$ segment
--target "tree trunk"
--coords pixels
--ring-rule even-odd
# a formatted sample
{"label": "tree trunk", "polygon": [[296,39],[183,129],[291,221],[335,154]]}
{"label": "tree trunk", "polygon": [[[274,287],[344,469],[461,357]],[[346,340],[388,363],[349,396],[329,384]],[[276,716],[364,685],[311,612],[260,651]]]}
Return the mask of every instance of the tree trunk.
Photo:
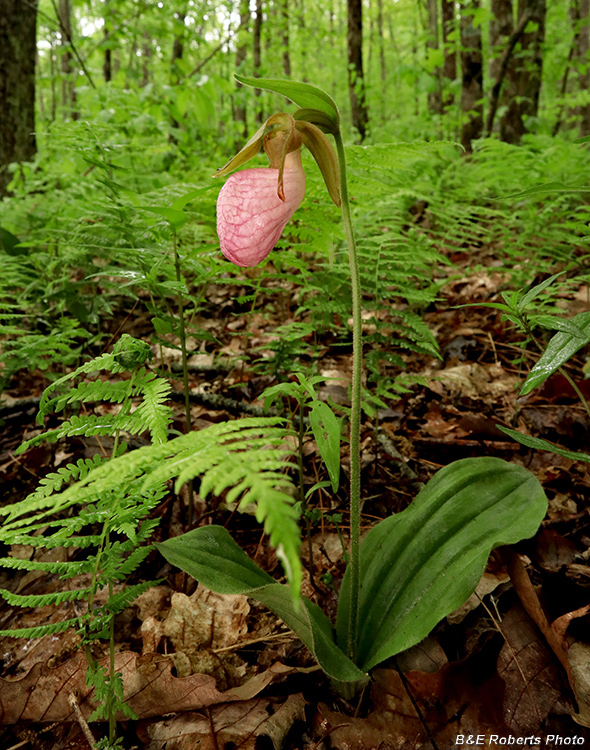
{"label": "tree trunk", "polygon": [[491,0],[491,16],[489,32],[490,58],[489,66],[490,78],[493,82],[496,80],[500,71],[500,61],[507,41],[512,33],[514,25],[512,0]]}
{"label": "tree trunk", "polygon": [[[240,24],[238,30],[238,39],[235,62],[236,71],[240,73],[247,55],[247,45],[250,19],[249,0],[240,0]],[[247,109],[245,103],[243,92],[238,92],[237,97],[238,102],[235,106],[234,111],[234,119],[242,123],[242,136],[245,140],[248,134],[247,121]],[[242,147],[241,139],[237,139],[236,146]],[[237,84],[239,89],[243,88],[241,84]]]}
{"label": "tree trunk", "polygon": [[348,60],[349,64],[348,75],[349,91],[353,126],[358,130],[361,142],[366,138],[368,122],[368,112],[363,74],[362,37],[362,0],[348,0]]}
{"label": "tree trunk", "polygon": [[518,9],[519,18],[529,11],[531,15],[530,25],[536,25],[529,31],[525,31],[522,37],[522,50],[527,53],[523,58],[517,94],[522,97],[521,112],[523,117],[537,117],[542,77],[542,47],[545,36],[546,0],[519,0]]}
{"label": "tree trunk", "polygon": [[468,153],[472,151],[472,140],[480,137],[483,129],[483,76],[481,27],[475,27],[473,23],[473,14],[480,6],[480,0],[470,0],[462,7],[460,34],[461,32],[461,56],[462,78],[461,106],[463,114],[463,120],[461,136],[461,143]]}
{"label": "tree trunk", "polygon": [[55,122],[57,113],[57,102],[56,79],[57,75],[56,68],[57,68],[55,47],[56,39],[55,34],[51,34],[50,63],[51,91],[51,122]]}
{"label": "tree trunk", "polygon": [[[427,0],[428,31],[427,44],[428,50],[439,50],[438,0]],[[434,114],[440,115],[442,111],[441,70],[440,66],[434,66],[431,73],[432,77],[431,83],[432,89],[428,94],[428,106],[430,111]]]}
{"label": "tree trunk", "polygon": [[[575,32],[573,57],[575,74],[578,82],[578,88],[580,92],[587,92],[590,87],[590,62],[588,58],[588,54],[590,47],[590,41],[589,12],[590,0],[573,0],[570,11]],[[572,114],[578,119],[581,137],[585,136],[590,134],[590,104],[582,104],[574,108]]]}
{"label": "tree trunk", "polygon": [[143,39],[141,51],[142,69],[142,75],[139,86],[144,87],[150,82],[150,71],[152,66],[153,54],[151,39],[148,31],[143,31]]}
{"label": "tree trunk", "polygon": [[0,198],[7,195],[7,186],[11,179],[8,169],[8,164],[32,160],[36,152],[35,127],[35,70],[36,48],[36,23],[37,5],[36,0],[26,3],[19,0],[0,0]]}
{"label": "tree trunk", "polygon": [[103,76],[104,80],[108,83],[112,80],[112,52],[110,44],[110,26],[111,19],[110,4],[110,0],[105,0],[103,19],[104,21],[103,31],[104,47]]}
{"label": "tree trunk", "polygon": [[[486,135],[490,136],[492,132],[495,116],[499,102],[503,83],[510,64],[515,47],[519,41],[530,18],[530,13],[528,10],[519,20],[517,25],[508,38],[503,51],[501,57],[497,58],[497,63],[494,67],[495,79],[492,87],[490,91],[490,101],[486,126]],[[512,81],[512,89],[514,92],[514,81]]]}
{"label": "tree trunk", "polygon": [[[253,37],[253,73],[254,77],[260,77],[261,57],[261,36],[263,17],[262,0],[256,0],[256,14],[254,22]],[[264,119],[263,114],[263,108],[260,98],[262,93],[260,88],[255,88],[254,92],[257,99],[255,119],[257,123],[262,123]]]}
{"label": "tree trunk", "polygon": [[[170,66],[171,83],[178,84],[182,76],[181,70],[177,62],[183,58],[184,50],[184,40],[186,12],[186,6],[174,14],[174,25],[175,31],[173,41]],[[176,144],[178,143],[177,133],[180,128],[180,123],[173,115],[171,118],[171,131],[169,137],[169,142]]]}
{"label": "tree trunk", "polygon": [[501,139],[510,143],[518,143],[527,129],[525,118],[533,118],[537,116],[542,74],[542,48],[545,32],[546,0],[519,0],[518,7],[519,24],[526,15],[530,17],[520,41],[520,50],[517,46],[512,63],[508,67],[506,77],[511,89],[506,93],[510,96],[508,108],[500,123],[500,131]]}
{"label": "tree trunk", "polygon": [[383,20],[383,0],[378,0],[377,5],[377,30],[379,38],[380,77],[381,81],[381,93],[384,101],[386,94],[386,75],[385,52],[384,27]]}
{"label": "tree trunk", "polygon": [[74,120],[79,119],[79,113],[75,110],[76,100],[76,95],[75,86],[73,78],[75,74],[72,64],[73,57],[72,52],[72,38],[71,7],[70,0],[59,0],[58,9],[61,43],[62,98],[63,114],[64,118],[69,116]]}
{"label": "tree trunk", "polygon": [[171,71],[173,82],[178,83],[181,77],[181,72],[176,61],[183,59],[184,49],[184,43],[186,11],[186,7],[174,14],[174,24],[175,30],[172,49],[171,60]]}
{"label": "tree trunk", "polygon": [[[455,81],[457,74],[455,43],[450,37],[455,30],[456,25],[455,16],[455,4],[454,0],[442,0],[442,23],[444,54],[443,75],[444,79],[450,84]],[[454,96],[452,90],[447,90],[443,97],[442,107],[444,111],[454,104]]]}
{"label": "tree trunk", "polygon": [[282,52],[283,72],[286,78],[291,78],[291,72],[290,48],[289,35],[289,0],[283,0],[281,11],[281,44]]}

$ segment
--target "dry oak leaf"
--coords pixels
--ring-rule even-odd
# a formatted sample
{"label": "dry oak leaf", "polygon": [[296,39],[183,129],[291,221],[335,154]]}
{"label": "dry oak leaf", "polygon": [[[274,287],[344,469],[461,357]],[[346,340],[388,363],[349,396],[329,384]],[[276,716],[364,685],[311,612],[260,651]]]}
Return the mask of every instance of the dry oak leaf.
{"label": "dry oak leaf", "polygon": [[541,638],[540,634],[526,614],[520,607],[515,607],[502,619],[501,628],[506,642],[500,653],[498,660],[498,672],[505,682],[504,720],[513,732],[518,732],[524,735],[537,732],[550,714],[571,714],[572,710],[571,704],[565,697],[568,692],[566,683],[558,663]]}
{"label": "dry oak leaf", "polygon": [[570,646],[568,654],[575,683],[578,712],[573,714],[573,719],[579,724],[586,727],[590,727],[590,644],[575,643]]}
{"label": "dry oak leaf", "polygon": [[260,699],[221,705],[211,709],[209,716],[192,713],[187,713],[156,723],[150,723],[145,730],[150,742],[145,745],[145,750],[213,750],[220,747],[239,746],[240,750],[253,750],[260,746],[261,738],[268,738],[276,750],[280,750],[288,733],[296,720],[304,720],[305,700],[301,694],[292,694],[282,704],[270,699]]}
{"label": "dry oak leaf", "polygon": [[429,367],[419,374],[427,380],[428,388],[439,395],[455,399],[469,398],[473,400],[483,400],[491,403],[500,400],[505,396],[513,393],[518,379],[515,375],[508,373],[498,364],[483,365],[476,363],[466,363],[439,370]]}
{"label": "dry oak leaf", "polygon": [[[465,661],[447,664],[436,672],[431,673],[411,671],[404,674],[407,685],[422,713],[432,736],[440,749],[454,747],[457,734],[486,735],[486,743],[492,733],[503,733],[504,726],[499,710],[503,696],[503,684],[497,675],[482,675],[482,670]],[[371,692],[374,710],[367,718],[349,718],[320,704],[314,723],[315,730],[322,736],[329,736],[329,746],[341,750],[421,750],[430,750],[432,745],[399,674],[396,670],[382,668],[374,671]]]}
{"label": "dry oak leaf", "polygon": [[[252,699],[274,680],[295,672],[306,671],[277,663],[239,687],[222,692],[217,689],[215,679],[208,675],[196,674],[181,678],[172,675],[173,664],[170,658],[159,654],[140,656],[133,652],[120,652],[115,657],[115,670],[122,675],[125,702],[140,719],[163,715],[174,712],[193,711],[212,705]],[[78,655],[53,669],[42,663],[37,663],[25,676],[18,679],[0,679],[0,724],[13,724],[21,721],[40,722],[76,721],[69,701],[69,695],[72,691],[77,697],[82,712],[87,719],[95,708],[91,690],[86,684],[87,661],[82,653]],[[102,663],[107,666],[107,658]]]}

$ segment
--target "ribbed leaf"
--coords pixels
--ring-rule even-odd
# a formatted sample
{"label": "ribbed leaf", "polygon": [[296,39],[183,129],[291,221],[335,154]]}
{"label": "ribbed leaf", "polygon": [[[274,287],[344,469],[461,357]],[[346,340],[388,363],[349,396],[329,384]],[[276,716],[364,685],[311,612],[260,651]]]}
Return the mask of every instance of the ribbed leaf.
{"label": "ribbed leaf", "polygon": [[333,678],[345,682],[361,680],[366,677],[345,655],[335,643],[332,624],[317,606],[305,598],[301,599],[299,609],[295,608],[290,590],[287,586],[277,583],[251,560],[235,542],[224,528],[217,526],[206,526],[155,545],[166,559],[186,572],[204,585],[217,593],[246,595],[266,605],[288,625],[311,651],[324,671]]}
{"label": "ribbed leaf", "polygon": [[[361,571],[360,624],[357,665],[366,672],[384,660],[412,646],[424,638],[441,619],[463,603],[472,593],[484,570],[490,551],[497,546],[514,543],[535,533],[546,512],[547,500],[537,479],[527,469],[490,457],[457,461],[438,472],[408,509],[381,522],[369,532],[361,547]],[[338,612],[338,643],[346,644],[350,602],[348,570],[341,588]]]}

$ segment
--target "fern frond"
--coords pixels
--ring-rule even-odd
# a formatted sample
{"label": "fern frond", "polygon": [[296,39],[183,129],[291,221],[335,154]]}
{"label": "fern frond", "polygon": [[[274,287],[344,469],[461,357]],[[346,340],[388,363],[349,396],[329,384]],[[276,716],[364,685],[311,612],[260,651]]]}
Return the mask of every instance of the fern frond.
{"label": "fern frond", "polygon": [[61,621],[56,623],[48,624],[30,628],[19,628],[11,630],[0,630],[0,636],[7,637],[34,639],[48,635],[53,635],[75,627],[80,627],[87,617],[79,617]]}
{"label": "fern frond", "polygon": [[48,401],[46,407],[46,413],[53,412],[58,412],[70,404],[81,402],[85,403],[94,402],[101,402],[122,403],[129,396],[131,388],[131,383],[127,380],[123,380],[114,382],[97,380],[95,381],[86,381],[79,384],[65,393]]}
{"label": "fern frond", "polygon": [[21,453],[31,447],[35,446],[44,441],[52,443],[64,437],[86,437],[98,435],[114,435],[117,430],[125,430],[129,424],[129,415],[111,415],[103,416],[89,414],[82,416],[73,416],[58,428],[40,434],[23,443],[17,451]]}
{"label": "fern frond", "polygon": [[[50,536],[38,536],[30,534],[13,534],[7,535],[3,538],[12,544],[27,545],[40,548],[53,549],[59,547],[84,549],[90,547],[99,545],[102,537],[101,535],[70,536],[75,533],[75,529],[68,529],[68,536],[59,532]],[[47,524],[37,524],[35,528],[42,528]]]}
{"label": "fern frond", "polygon": [[116,580],[123,580],[137,569],[146,557],[152,552],[152,548],[147,546],[135,548],[131,553],[123,562],[117,561],[115,565],[107,565],[103,571],[104,575]]}
{"label": "fern frond", "polygon": [[[190,433],[166,442],[144,447],[121,456],[97,467],[78,483],[62,491],[58,499],[61,506],[112,492],[120,492],[122,485],[132,497],[129,486],[136,481],[139,492],[147,494],[160,493],[166,481],[177,477],[177,485],[198,476],[202,478],[201,492],[219,494],[229,489],[232,502],[244,494],[243,502],[256,503],[258,521],[263,523],[272,543],[284,556],[291,580],[294,584],[300,577],[299,548],[299,529],[291,495],[281,489],[289,486],[290,482],[283,472],[291,468],[288,450],[280,446],[290,432],[283,427],[281,418],[251,418],[214,425],[204,430]],[[118,518],[119,525],[126,522],[127,508],[120,508]],[[147,497],[146,503],[155,502]]]}
{"label": "fern frond", "polygon": [[[91,458],[80,459],[75,463],[71,463],[64,467],[60,467],[57,471],[49,474],[40,480],[38,488],[23,501],[0,508],[0,515],[6,515],[13,517],[51,506],[54,501],[47,501],[48,497],[54,493],[59,491],[65,483],[71,480],[81,480],[92,470],[104,463],[108,458],[97,455]],[[16,452],[21,452],[22,445]]]}
{"label": "fern frond", "polygon": [[91,559],[80,562],[76,561],[60,562],[41,562],[8,557],[9,558],[0,558],[0,567],[19,570],[26,570],[30,571],[37,570],[59,575],[63,578],[70,578],[85,573],[91,573],[94,569],[94,560]]}
{"label": "fern frond", "polygon": [[84,599],[88,599],[90,592],[89,588],[64,591],[47,594],[33,595],[24,595],[14,594],[6,590],[0,589],[0,596],[4,598],[10,605],[24,607],[40,607],[48,605],[59,605],[65,602]]}
{"label": "fern frond", "polygon": [[142,428],[137,431],[140,433],[147,429],[150,433],[153,443],[163,443],[167,441],[169,425],[172,420],[172,410],[166,403],[171,390],[170,383],[150,372],[146,371],[143,375],[136,377],[134,384],[141,391],[143,398],[142,402],[132,415],[140,422]]}
{"label": "fern frond", "polygon": [[121,612],[135,600],[139,596],[151,587],[159,585],[163,583],[162,579],[158,580],[145,582],[128,587],[122,591],[110,597],[106,605],[107,609],[114,614]]}
{"label": "fern frond", "polygon": [[89,362],[85,363],[73,371],[56,380],[46,389],[42,395],[37,420],[38,424],[43,424],[43,418],[52,410],[50,394],[54,389],[82,374],[86,374],[103,370],[115,373],[118,372],[124,372],[125,368],[119,365],[115,360],[113,352],[102,354]]}

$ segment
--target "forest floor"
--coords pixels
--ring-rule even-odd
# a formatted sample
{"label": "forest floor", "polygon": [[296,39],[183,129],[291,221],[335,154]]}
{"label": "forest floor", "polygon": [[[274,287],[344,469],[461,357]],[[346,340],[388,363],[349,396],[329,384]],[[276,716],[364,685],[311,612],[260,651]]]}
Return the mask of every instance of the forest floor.
{"label": "forest floor", "polygon": [[[442,359],[405,352],[407,371],[422,377],[421,385],[362,423],[363,530],[407,506],[426,481],[441,467],[459,458],[493,455],[527,467],[540,479],[549,499],[549,511],[536,537],[491,558],[476,594],[459,610],[441,622],[424,642],[375,669],[369,687],[349,701],[339,697],[300,642],[268,611],[242,596],[223,597],[204,590],[153,553],[132,581],[162,579],[122,614],[116,623],[117,669],[122,673],[126,696],[139,720],[119,722],[125,748],[152,750],[255,748],[422,750],[460,746],[590,745],[590,465],[518,445],[497,429],[500,424],[553,441],[570,450],[589,450],[588,416],[563,376],[557,374],[528,396],[519,398],[518,387],[538,355],[520,348],[519,338],[494,309],[468,305],[497,300],[507,280],[497,268],[473,272],[474,263],[486,263],[486,249],[468,248],[452,257],[454,268],[426,322],[436,334]],[[88,750],[89,742],[68,698],[72,692],[86,717],[92,708],[77,634],[70,632],[33,640],[1,638],[0,747],[4,750]],[[295,291],[286,285],[278,307],[275,295],[258,303],[264,314],[237,316],[239,288],[211,284],[199,325],[210,330],[223,346],[208,343],[192,356],[190,377],[193,430],[261,409],[260,393],[275,380],[253,365],[254,355],[272,341],[276,327],[296,315]],[[35,488],[40,477],[67,461],[108,449],[107,438],[42,444],[15,458],[14,451],[23,439],[34,434],[37,401],[46,383],[41,373],[23,374],[1,398],[0,474],[2,502],[14,502]],[[312,562],[303,544],[306,572],[302,591],[333,616],[337,599],[326,573],[338,587],[344,568],[339,532],[346,538],[348,489],[343,477],[338,495],[319,492],[320,519],[312,526]],[[254,559],[276,578],[282,575],[277,559],[252,515],[229,510],[222,501],[197,499],[197,524],[222,523]],[[320,397],[346,404],[351,351],[319,341],[318,373],[328,379]],[[0,628],[26,627],[76,616],[74,602],[57,607],[17,610],[5,604],[0,607]],[[171,492],[160,506],[156,542],[186,531],[188,496]],[[150,340],[151,323],[140,302],[132,312],[127,298],[112,331]],[[58,584],[41,573],[3,574],[2,587],[25,595],[53,591]],[[315,443],[306,442],[304,478],[307,487],[325,477]],[[572,315],[587,309],[586,288],[563,296],[563,310]],[[568,371],[585,394],[590,394],[579,356],[568,363]],[[68,549],[46,550],[40,560],[67,560]],[[183,403],[177,398],[175,428],[183,429]],[[11,555],[30,556],[33,549],[14,545]],[[348,475],[347,447],[342,445],[342,470]],[[104,725],[90,725],[96,738],[104,737]]]}

